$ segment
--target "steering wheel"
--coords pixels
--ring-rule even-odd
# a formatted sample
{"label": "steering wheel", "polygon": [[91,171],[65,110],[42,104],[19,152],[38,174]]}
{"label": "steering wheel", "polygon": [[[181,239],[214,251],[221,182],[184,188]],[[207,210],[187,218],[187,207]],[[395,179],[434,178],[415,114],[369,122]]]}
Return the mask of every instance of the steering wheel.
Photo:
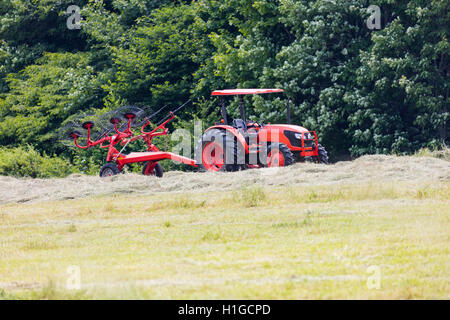
{"label": "steering wheel", "polygon": [[261,126],[258,122],[252,121],[251,124],[247,123],[247,128],[260,128]]}

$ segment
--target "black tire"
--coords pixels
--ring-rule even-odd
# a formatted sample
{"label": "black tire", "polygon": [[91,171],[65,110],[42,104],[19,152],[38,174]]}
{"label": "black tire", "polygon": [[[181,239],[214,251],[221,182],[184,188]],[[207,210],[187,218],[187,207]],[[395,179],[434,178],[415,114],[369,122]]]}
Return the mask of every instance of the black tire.
{"label": "black tire", "polygon": [[[218,139],[222,140],[225,153],[225,158],[227,155],[231,155],[232,159],[224,159],[225,163],[219,171],[223,171],[232,172],[237,171],[244,166],[245,158],[243,151],[243,147],[237,142],[235,136],[223,130],[211,129],[204,134],[201,139],[198,143],[198,147],[201,147],[198,154],[200,154],[199,160],[203,159],[201,155],[204,147],[209,143],[214,141]],[[199,171],[207,171],[200,160],[198,165]]]}
{"label": "black tire", "polygon": [[[152,174],[150,175],[154,176],[153,175],[159,178],[162,178],[163,176],[163,169],[161,165],[162,164],[157,163]],[[142,170],[142,174],[145,175],[146,169],[149,163],[150,162],[146,162]]]}
{"label": "black tire", "polygon": [[[267,150],[267,154],[268,156],[270,152],[274,150],[278,150],[283,154],[284,160],[285,161],[284,166],[289,166],[295,163],[295,159],[293,154],[291,150],[288,147],[288,146],[282,143],[272,143],[268,145]],[[263,165],[268,166],[268,162],[266,158],[265,164]]]}
{"label": "black tire", "polygon": [[329,160],[327,152],[325,148],[319,144],[318,145],[318,162],[322,164],[329,164]]}
{"label": "black tire", "polygon": [[112,163],[108,163],[104,165],[103,165],[100,171],[100,172],[99,176],[103,178],[111,176],[117,175],[121,172],[120,171],[116,165]]}

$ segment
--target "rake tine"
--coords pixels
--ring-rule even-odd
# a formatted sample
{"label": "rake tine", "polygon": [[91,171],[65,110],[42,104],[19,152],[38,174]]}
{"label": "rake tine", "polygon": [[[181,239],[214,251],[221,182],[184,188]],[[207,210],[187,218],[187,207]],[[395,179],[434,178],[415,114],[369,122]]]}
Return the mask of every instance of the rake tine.
{"label": "rake tine", "polygon": [[190,99],[187,101],[179,107],[174,111],[172,112],[175,114],[177,112],[190,102],[191,102],[191,99]]}
{"label": "rake tine", "polygon": [[166,105],[164,106],[154,113],[147,118],[151,118],[150,119],[159,113],[165,108],[168,106]]}
{"label": "rake tine", "polygon": [[[177,112],[190,102],[191,102],[191,99],[190,99],[176,109],[177,110],[171,112],[174,114]],[[170,118],[170,115],[166,117],[162,120],[160,122],[157,126],[161,125],[161,124],[169,118]]]}

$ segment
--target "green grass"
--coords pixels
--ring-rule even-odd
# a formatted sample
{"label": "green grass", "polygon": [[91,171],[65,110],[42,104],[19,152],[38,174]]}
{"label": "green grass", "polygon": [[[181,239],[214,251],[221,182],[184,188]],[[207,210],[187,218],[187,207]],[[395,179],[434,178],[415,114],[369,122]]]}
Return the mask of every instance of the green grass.
{"label": "green grass", "polygon": [[[149,196],[116,195],[31,204],[12,204],[0,206],[0,298],[61,299],[131,298],[144,299],[353,299],[377,298],[394,299],[450,298],[449,279],[450,182],[426,182],[420,183],[383,181],[370,183],[292,187],[250,187],[234,191],[178,194],[174,193]],[[66,286],[69,266],[79,266],[82,286],[80,290],[68,290]],[[367,282],[371,265],[380,269],[380,289],[368,289]]]}

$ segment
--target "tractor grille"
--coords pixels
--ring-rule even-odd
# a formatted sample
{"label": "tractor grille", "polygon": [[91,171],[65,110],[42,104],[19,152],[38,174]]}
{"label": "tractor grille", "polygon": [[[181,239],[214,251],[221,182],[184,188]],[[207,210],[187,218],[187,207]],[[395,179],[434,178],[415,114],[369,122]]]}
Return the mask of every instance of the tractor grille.
{"label": "tractor grille", "polygon": [[[288,138],[292,146],[297,147],[302,147],[301,140],[302,139],[298,139],[295,135],[299,133],[297,132],[291,131],[285,130],[287,131],[284,131],[285,136]],[[309,148],[313,147],[314,139],[310,140],[306,139],[304,139],[304,144],[305,148]]]}
{"label": "tractor grille", "polygon": [[286,137],[287,137],[290,142],[292,146],[297,147],[301,147],[301,140],[296,138],[295,135],[297,132],[285,130],[284,133]]}
{"label": "tractor grille", "polygon": [[313,148],[314,146],[314,140],[306,140],[305,138],[304,143],[305,148]]}

